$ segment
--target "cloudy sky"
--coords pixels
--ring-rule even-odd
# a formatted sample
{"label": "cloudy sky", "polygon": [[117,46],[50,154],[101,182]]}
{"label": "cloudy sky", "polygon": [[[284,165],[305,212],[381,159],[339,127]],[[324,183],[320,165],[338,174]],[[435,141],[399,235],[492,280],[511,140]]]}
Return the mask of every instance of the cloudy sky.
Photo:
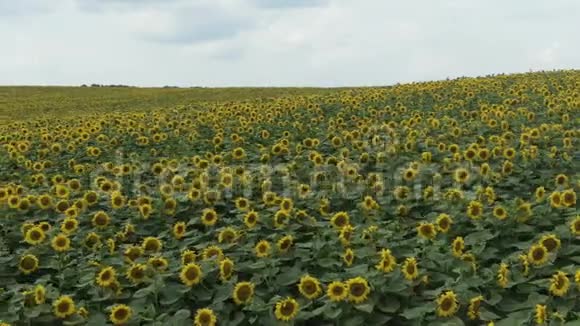
{"label": "cloudy sky", "polygon": [[387,0],[0,0],[0,85],[79,85],[85,83],[126,84],[142,86],[320,86],[383,85],[399,82],[546,69],[580,68],[580,0],[407,0],[403,1]]}

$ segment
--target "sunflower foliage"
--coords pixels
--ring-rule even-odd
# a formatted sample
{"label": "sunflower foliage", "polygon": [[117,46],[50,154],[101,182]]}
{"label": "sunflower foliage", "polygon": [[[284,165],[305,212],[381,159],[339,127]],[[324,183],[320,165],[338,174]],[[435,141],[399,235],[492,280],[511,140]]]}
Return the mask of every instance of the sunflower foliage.
{"label": "sunflower foliage", "polygon": [[572,70],[469,78],[249,100],[189,103],[172,109],[84,110],[84,115],[59,112],[38,119],[15,119],[0,126],[0,321],[5,325],[416,325],[565,325],[580,318],[580,220],[576,197],[580,188],[579,147],[580,72]]}

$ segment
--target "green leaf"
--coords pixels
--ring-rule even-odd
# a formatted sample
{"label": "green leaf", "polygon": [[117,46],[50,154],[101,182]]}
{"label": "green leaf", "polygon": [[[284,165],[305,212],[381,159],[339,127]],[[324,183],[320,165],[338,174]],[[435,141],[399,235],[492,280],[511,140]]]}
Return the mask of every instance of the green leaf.
{"label": "green leaf", "polygon": [[396,297],[392,296],[386,296],[386,297],[380,300],[376,305],[377,309],[385,313],[395,313],[400,307],[400,303],[398,299]]}
{"label": "green leaf", "polygon": [[360,304],[354,306],[356,310],[362,311],[367,313],[371,313],[374,309],[374,302],[371,301],[366,303]]}
{"label": "green leaf", "polygon": [[105,315],[101,313],[97,312],[90,314],[86,325],[89,326],[101,326],[106,325],[107,321],[107,319]]}
{"label": "green leaf", "polygon": [[434,306],[431,304],[426,304],[421,306],[413,308],[406,309],[401,315],[407,319],[410,320],[421,318],[426,314],[430,312],[434,311]]}
{"label": "green leaf", "polygon": [[145,287],[147,288],[143,288],[137,291],[133,294],[133,298],[140,298],[145,297],[152,293],[153,291],[154,290],[150,287]]}

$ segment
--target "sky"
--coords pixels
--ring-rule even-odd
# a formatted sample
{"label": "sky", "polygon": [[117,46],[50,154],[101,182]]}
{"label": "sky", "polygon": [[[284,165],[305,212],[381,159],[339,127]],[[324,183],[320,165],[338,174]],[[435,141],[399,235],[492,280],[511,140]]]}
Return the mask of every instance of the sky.
{"label": "sky", "polygon": [[119,84],[139,86],[321,86],[325,87],[387,85],[397,83],[535,70],[580,69],[580,1],[576,0],[315,0],[0,0],[0,85],[48,85]]}

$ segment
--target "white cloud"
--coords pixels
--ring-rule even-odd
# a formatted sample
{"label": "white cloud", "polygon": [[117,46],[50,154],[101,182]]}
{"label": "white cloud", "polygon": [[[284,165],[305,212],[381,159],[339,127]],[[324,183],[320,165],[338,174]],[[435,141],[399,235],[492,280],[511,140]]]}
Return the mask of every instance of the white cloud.
{"label": "white cloud", "polygon": [[[161,86],[167,84],[221,86],[227,85],[300,86],[384,85],[401,81],[425,80],[459,76],[558,68],[578,68],[580,64],[580,45],[575,39],[580,26],[573,14],[580,11],[580,3],[570,0],[541,1],[457,0],[428,1],[338,0],[304,1],[220,0],[143,0],[25,0],[18,2],[0,0],[0,9],[11,8],[10,19],[0,19],[0,37],[4,40],[0,65],[0,84],[59,84],[106,83]],[[56,2],[60,5],[46,7]],[[9,3],[19,3],[17,8]]]}

